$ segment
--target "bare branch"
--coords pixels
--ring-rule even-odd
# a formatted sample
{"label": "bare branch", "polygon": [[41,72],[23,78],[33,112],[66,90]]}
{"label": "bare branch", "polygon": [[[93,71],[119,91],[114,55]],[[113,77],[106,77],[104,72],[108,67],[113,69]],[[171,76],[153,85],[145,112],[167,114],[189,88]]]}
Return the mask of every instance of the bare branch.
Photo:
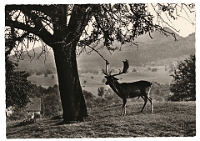
{"label": "bare branch", "polygon": [[107,61],[103,56],[103,55],[98,52],[100,51],[98,51],[92,47],[90,46],[86,46],[88,47],[94,51],[105,61]]}
{"label": "bare branch", "polygon": [[16,41],[22,42],[22,40],[30,33],[26,32],[24,34],[19,37],[17,37],[13,36],[13,38],[9,40],[9,38],[7,42],[6,40],[6,46],[10,47],[8,48],[10,49],[6,51],[5,56],[8,56],[11,52],[14,47],[16,46],[14,45]]}

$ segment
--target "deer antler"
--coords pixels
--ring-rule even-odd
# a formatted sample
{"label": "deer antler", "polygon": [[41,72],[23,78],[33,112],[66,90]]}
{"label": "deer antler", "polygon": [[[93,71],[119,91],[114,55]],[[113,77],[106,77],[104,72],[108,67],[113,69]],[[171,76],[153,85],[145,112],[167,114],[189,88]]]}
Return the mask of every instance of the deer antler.
{"label": "deer antler", "polygon": [[119,73],[117,74],[113,74],[112,76],[120,75],[121,74],[126,73],[129,67],[129,63],[127,59],[126,60],[121,62],[123,62],[123,69],[122,73],[120,69],[119,68]]}
{"label": "deer antler", "polygon": [[106,72],[103,68],[102,71],[107,77],[108,75],[107,70]]}
{"label": "deer antler", "polygon": [[127,73],[127,71],[129,67],[129,63],[127,59],[126,60],[121,62],[123,62],[123,68],[122,72],[119,68],[119,73],[111,75],[112,70],[111,72],[110,70],[108,74],[108,67],[107,67],[109,64],[110,63],[106,60],[106,72],[103,68],[102,71],[106,76],[114,76],[119,75],[125,73]]}
{"label": "deer antler", "polygon": [[111,74],[111,71],[108,75],[108,68],[109,62],[106,60],[105,59],[106,63],[106,72],[103,68],[102,71],[106,76],[107,76]]}
{"label": "deer antler", "polygon": [[125,60],[127,61],[122,61],[124,65],[123,70],[123,71],[121,72],[126,73],[129,67],[129,63],[127,59]]}

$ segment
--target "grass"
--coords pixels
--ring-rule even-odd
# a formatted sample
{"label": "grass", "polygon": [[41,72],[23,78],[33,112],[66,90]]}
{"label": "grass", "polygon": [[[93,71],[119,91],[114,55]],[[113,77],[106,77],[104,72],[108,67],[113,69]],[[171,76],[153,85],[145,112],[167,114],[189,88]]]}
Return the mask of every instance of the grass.
{"label": "grass", "polygon": [[127,109],[127,116],[120,116],[121,109],[121,105],[113,105],[93,108],[93,109],[88,111],[90,116],[86,120],[85,122],[79,123],[70,124],[62,125],[58,125],[61,119],[52,120],[48,119],[38,120],[36,123],[24,126],[16,126],[20,122],[11,122],[7,123],[6,134],[7,138],[106,138],[110,137],[114,138],[119,137],[169,137],[196,136],[196,102],[154,102],[154,112],[152,115],[151,111],[150,104],[148,103],[143,113],[138,112],[142,107],[142,103],[139,102],[137,103],[128,102]]}

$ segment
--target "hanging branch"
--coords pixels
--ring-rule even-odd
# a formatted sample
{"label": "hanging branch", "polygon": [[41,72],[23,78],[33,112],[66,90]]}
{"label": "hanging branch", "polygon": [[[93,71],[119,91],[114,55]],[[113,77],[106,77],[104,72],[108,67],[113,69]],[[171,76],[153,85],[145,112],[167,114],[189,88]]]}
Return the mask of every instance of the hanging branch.
{"label": "hanging branch", "polygon": [[86,46],[88,47],[97,53],[103,60],[107,62],[107,61],[103,56],[103,55],[98,52],[100,51],[98,51],[92,47],[90,46]]}

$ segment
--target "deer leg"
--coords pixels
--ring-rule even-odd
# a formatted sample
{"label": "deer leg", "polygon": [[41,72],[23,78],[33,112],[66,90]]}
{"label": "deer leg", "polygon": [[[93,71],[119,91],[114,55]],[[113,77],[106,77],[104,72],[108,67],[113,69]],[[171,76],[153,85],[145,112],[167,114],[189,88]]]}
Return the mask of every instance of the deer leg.
{"label": "deer leg", "polygon": [[151,104],[152,114],[153,112],[153,105],[152,98],[151,97],[147,97],[147,98]]}
{"label": "deer leg", "polygon": [[123,100],[122,111],[121,115],[123,116],[126,115],[126,105],[127,99],[125,97]]}
{"label": "deer leg", "polygon": [[143,96],[139,96],[143,99],[144,101],[144,97]]}
{"label": "deer leg", "polygon": [[150,96],[151,87],[150,86],[147,97],[151,104],[151,109],[153,114],[153,105],[152,98]]}
{"label": "deer leg", "polygon": [[146,105],[147,101],[147,97],[145,96],[146,97],[142,97],[144,101],[144,104],[142,109],[141,112],[143,112],[143,110]]}

